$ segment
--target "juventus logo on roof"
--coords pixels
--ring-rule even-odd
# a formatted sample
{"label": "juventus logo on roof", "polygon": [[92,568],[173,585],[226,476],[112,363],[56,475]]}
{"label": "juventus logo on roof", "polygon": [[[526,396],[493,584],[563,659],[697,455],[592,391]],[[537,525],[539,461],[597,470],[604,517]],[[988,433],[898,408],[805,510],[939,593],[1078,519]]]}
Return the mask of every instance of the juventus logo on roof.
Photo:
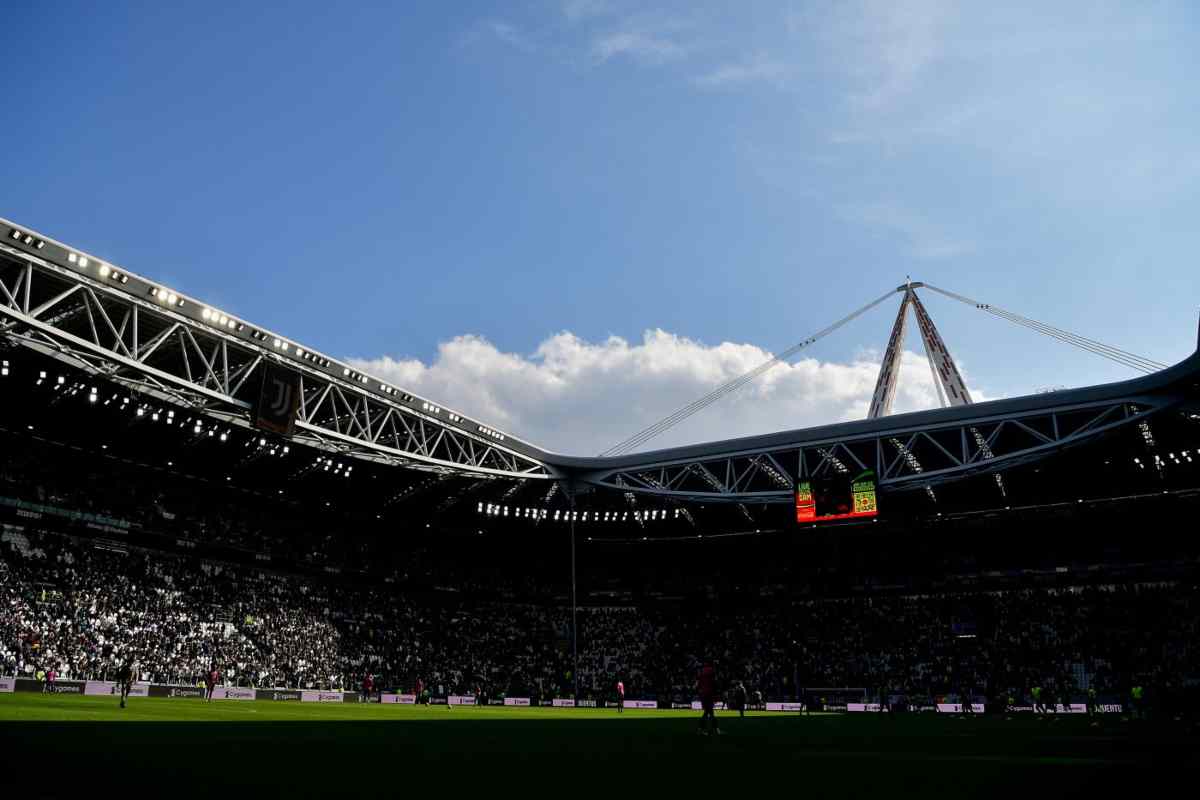
{"label": "juventus logo on roof", "polygon": [[255,411],[255,427],[286,436],[293,436],[299,401],[299,388],[298,375],[294,371],[278,366],[268,366],[264,369],[262,383]]}

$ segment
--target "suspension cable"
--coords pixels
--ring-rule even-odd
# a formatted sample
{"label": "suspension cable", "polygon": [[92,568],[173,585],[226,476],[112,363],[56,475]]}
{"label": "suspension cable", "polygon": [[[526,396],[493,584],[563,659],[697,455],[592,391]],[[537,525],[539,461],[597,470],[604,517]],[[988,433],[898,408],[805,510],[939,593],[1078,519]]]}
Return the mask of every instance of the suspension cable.
{"label": "suspension cable", "polygon": [[984,311],[994,316],[1024,327],[1144,373],[1149,373],[1164,369],[1167,365],[1098,341],[1025,317],[990,304],[985,304],[964,296],[929,284],[925,284],[928,289]]}
{"label": "suspension cable", "polygon": [[771,368],[789,359],[798,352],[877,306],[902,289],[892,289],[885,294],[804,340],[775,355],[748,371],[722,384],[706,395],[679,409],[673,413],[604,451],[600,456],[608,456],[624,454],[657,436],[725,396],[734,392]]}

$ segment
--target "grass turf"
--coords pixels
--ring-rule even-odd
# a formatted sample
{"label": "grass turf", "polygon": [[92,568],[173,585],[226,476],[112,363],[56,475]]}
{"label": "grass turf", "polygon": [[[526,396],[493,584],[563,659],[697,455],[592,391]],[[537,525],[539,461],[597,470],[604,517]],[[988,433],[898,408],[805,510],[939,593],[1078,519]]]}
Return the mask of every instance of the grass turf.
{"label": "grass turf", "polygon": [[901,715],[894,719],[871,715],[720,714],[722,737],[697,737],[697,712],[590,709],[432,707],[132,698],[122,711],[114,698],[0,694],[0,753],[12,766],[5,778],[27,785],[23,797],[75,795],[62,790],[61,780],[84,777],[94,791],[111,785],[137,794],[262,796],[392,795],[427,782],[443,793],[504,790],[502,796],[599,791],[614,794],[671,793],[726,783],[770,789],[781,783],[802,792],[844,796],[933,797],[1054,795],[1096,797],[1160,786],[1168,779],[1190,783],[1198,769],[1197,742],[1174,728],[1124,723],[1109,717],[1102,728],[1090,728],[1084,718],[962,719],[945,715]]}

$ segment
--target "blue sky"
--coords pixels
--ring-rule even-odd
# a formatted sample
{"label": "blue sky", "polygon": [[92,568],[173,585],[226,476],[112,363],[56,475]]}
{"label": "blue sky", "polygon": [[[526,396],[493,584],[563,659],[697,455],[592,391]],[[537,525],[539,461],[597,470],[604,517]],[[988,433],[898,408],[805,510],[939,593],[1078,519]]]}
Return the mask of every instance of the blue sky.
{"label": "blue sky", "polygon": [[[8,11],[7,113],[0,135],[6,158],[0,213],[339,357],[353,357],[440,400],[559,449],[599,450],[871,299],[910,275],[1169,363],[1194,348],[1200,291],[1196,210],[1200,205],[1200,96],[1195,87],[1200,8],[1191,3],[739,3],[530,0],[510,3],[405,3],[332,10],[327,4],[30,4]],[[755,432],[861,415],[893,312],[880,309],[815,347],[802,368],[787,370],[662,442]],[[925,301],[978,395],[987,398],[1132,376],[1120,367],[929,295]],[[932,402],[927,368],[907,369],[901,409]]]}

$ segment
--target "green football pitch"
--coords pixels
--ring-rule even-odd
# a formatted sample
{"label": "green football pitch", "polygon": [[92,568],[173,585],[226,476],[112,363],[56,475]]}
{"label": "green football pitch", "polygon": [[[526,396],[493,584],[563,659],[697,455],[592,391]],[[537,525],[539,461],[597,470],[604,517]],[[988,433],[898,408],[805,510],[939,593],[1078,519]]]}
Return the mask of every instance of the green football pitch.
{"label": "green football pitch", "polygon": [[114,698],[0,694],[0,749],[6,783],[24,786],[22,797],[76,796],[63,782],[85,781],[92,793],[118,791],[164,796],[399,796],[417,788],[457,796],[469,791],[512,796],[601,792],[613,796],[659,794],[666,796],[724,786],[819,795],[876,797],[1065,796],[1110,797],[1120,792],[1143,791],[1152,797],[1168,785],[1191,786],[1200,766],[1200,742],[1173,726],[1127,722],[1111,716],[1094,728],[1083,718],[1040,719],[960,718],[947,715],[873,715],[721,714],[721,737],[698,737],[694,712],[585,709],[371,705],[132,698],[123,710]]}

